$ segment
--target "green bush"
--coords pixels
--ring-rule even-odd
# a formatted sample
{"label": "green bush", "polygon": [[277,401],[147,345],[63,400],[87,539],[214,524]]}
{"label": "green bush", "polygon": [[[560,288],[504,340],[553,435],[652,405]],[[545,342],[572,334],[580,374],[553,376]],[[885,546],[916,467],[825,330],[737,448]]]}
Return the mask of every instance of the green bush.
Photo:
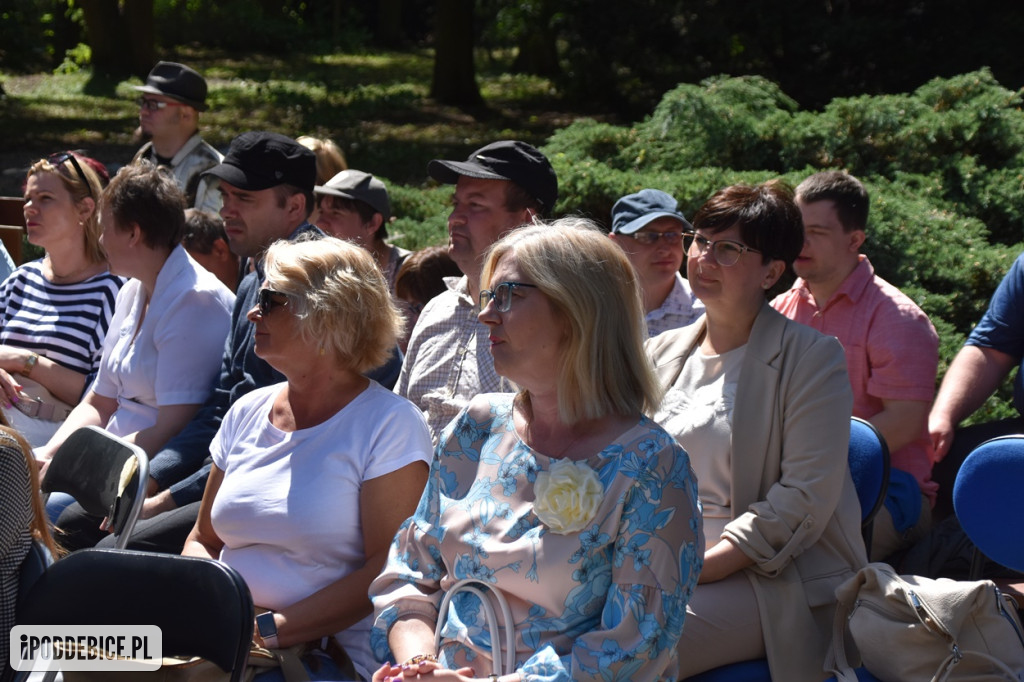
{"label": "green bush", "polygon": [[[1003,89],[986,69],[948,79],[935,79],[910,94],[835,99],[819,111],[803,111],[774,84],[760,77],[710,78],[698,85],[680,85],[666,94],[649,118],[630,126],[614,126],[583,119],[555,133],[545,147],[560,178],[559,212],[586,214],[604,224],[616,198],[647,186],[662,189],[677,197],[685,214],[690,215],[718,188],[738,182],[754,183],[780,176],[793,185],[817,170],[842,167],[863,180],[873,199],[865,251],[879,275],[903,290],[927,312],[940,335],[940,376],[984,311],[993,291],[1023,246],[1021,228],[1024,223],[1024,120],[1020,93]],[[1008,390],[1006,386],[974,418],[978,420],[1002,415]]]}

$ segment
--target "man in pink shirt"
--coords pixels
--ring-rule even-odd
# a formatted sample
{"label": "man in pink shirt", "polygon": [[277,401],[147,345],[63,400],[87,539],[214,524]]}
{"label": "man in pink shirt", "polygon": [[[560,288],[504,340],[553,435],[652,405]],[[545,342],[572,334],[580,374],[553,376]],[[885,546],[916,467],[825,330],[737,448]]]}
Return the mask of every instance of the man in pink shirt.
{"label": "man in pink shirt", "polygon": [[906,295],[876,275],[868,259],[859,251],[866,238],[869,197],[861,182],[843,171],[825,171],[810,176],[796,188],[796,202],[802,212],[806,244],[793,266],[798,278],[790,290],[774,299],[772,306],[787,317],[838,338],[844,348],[854,396],[854,415],[868,420],[880,431],[889,446],[893,469],[886,503],[876,519],[870,557],[879,561],[920,538],[929,528],[937,486],[931,479],[932,447],[927,428],[928,413],[935,391],[938,356],[938,337],[926,314]]}

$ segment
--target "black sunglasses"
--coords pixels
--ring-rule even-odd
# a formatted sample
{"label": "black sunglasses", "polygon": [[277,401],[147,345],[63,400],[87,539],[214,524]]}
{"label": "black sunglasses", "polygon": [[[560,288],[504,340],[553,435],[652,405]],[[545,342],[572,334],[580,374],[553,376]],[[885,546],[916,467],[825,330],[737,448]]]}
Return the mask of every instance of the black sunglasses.
{"label": "black sunglasses", "polygon": [[[261,316],[266,316],[277,306],[287,306],[287,294],[281,293],[268,288],[262,288],[258,290],[257,299],[257,307]],[[275,299],[274,297],[283,297],[284,300]]]}
{"label": "black sunglasses", "polygon": [[90,198],[94,198],[91,187],[76,157],[72,152],[67,151],[50,155],[47,159],[48,163],[58,169],[64,168],[64,163],[70,161],[73,168],[78,178],[84,185]]}

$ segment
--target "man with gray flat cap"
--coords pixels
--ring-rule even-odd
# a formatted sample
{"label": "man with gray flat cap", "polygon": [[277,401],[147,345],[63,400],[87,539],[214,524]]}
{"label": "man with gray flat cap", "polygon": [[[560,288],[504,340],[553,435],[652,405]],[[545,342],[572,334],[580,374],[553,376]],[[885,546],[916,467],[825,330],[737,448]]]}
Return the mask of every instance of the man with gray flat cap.
{"label": "man with gray flat cap", "polygon": [[480,279],[484,255],[492,244],[514,228],[551,215],[558,193],[556,174],[548,160],[540,151],[525,142],[504,140],[492,143],[472,152],[466,161],[433,160],[428,165],[428,174],[440,183],[455,185],[448,222],[449,253],[464,274],[462,278],[446,278],[447,290],[430,301],[424,308],[412,332],[401,374],[395,390],[424,410],[435,444],[444,426],[478,393],[508,391],[512,388],[496,374],[489,348],[489,330],[477,318]]}
{"label": "man with gray flat cap", "polygon": [[199,112],[206,110],[207,83],[199,73],[184,64],[161,61],[150,71],[145,85],[133,88],[141,93],[139,100],[141,133],[149,139],[134,156],[133,163],[144,158],[157,165],[169,168],[187,198],[188,206],[216,213],[220,207],[220,195],[201,174],[222,161],[223,155],[201,138],[198,129]]}
{"label": "man with gray flat cap", "polygon": [[387,280],[393,297],[395,280],[399,268],[410,252],[387,243],[387,226],[391,219],[391,207],[387,188],[383,182],[369,173],[353,169],[347,169],[338,173],[323,185],[317,185],[314,190],[318,212],[317,226],[327,234],[351,241],[370,251]]}
{"label": "man with gray flat cap", "polygon": [[692,231],[692,226],[679,210],[677,200],[660,189],[643,189],[638,192],[621,197],[614,205],[611,213],[612,225],[609,237],[624,250],[636,270],[640,281],[649,338],[666,331],[686,326],[696,321],[704,311],[704,304],[695,297],[688,283],[680,274],[683,258],[683,239],[685,234]]}

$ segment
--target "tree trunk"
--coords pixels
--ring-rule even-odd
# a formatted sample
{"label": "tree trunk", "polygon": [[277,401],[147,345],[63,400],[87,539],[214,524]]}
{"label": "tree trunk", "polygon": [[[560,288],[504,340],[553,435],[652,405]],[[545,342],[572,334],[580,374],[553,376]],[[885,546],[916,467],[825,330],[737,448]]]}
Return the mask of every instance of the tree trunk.
{"label": "tree trunk", "polygon": [[132,73],[144,79],[156,62],[155,49],[154,0],[131,0],[124,3],[124,16],[130,50],[130,66]]}
{"label": "tree trunk", "polygon": [[378,5],[377,32],[377,41],[383,46],[393,48],[400,47],[404,41],[402,26],[402,0],[379,0]]}
{"label": "tree trunk", "polygon": [[514,71],[552,78],[559,76],[561,71],[557,46],[557,31],[552,24],[556,10],[555,3],[550,0],[543,0],[540,4],[535,16],[531,17],[525,30],[518,40],[518,52],[512,67]]}
{"label": "tree trunk", "polygon": [[483,103],[475,77],[474,55],[473,0],[437,0],[435,60],[431,96],[441,103],[464,107],[475,107]]}
{"label": "tree trunk", "polygon": [[145,77],[155,62],[153,0],[131,0],[122,4],[117,0],[79,0],[82,8],[86,31],[86,38],[92,52],[92,63],[95,73],[115,77],[131,75]]}
{"label": "tree trunk", "polygon": [[130,74],[129,66],[124,57],[123,46],[129,43],[124,22],[119,10],[118,0],[80,0],[86,31],[86,37],[92,53],[92,62],[95,73],[118,77]]}

